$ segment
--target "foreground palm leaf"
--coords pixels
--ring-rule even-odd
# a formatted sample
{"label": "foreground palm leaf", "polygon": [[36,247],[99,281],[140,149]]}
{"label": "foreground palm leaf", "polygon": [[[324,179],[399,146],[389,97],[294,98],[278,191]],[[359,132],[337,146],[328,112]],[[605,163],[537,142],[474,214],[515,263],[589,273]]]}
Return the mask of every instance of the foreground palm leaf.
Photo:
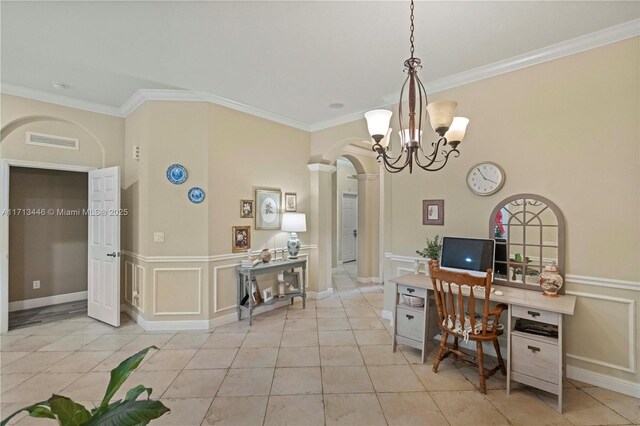
{"label": "foreground palm leaf", "polygon": [[[17,411],[0,422],[0,426],[5,426],[14,416],[23,411],[27,411],[31,417],[54,419],[62,426],[125,426],[146,425],[151,421],[161,416],[170,410],[159,401],[149,400],[152,390],[140,384],[127,392],[124,400],[120,400],[110,403],[111,399],[118,391],[129,376],[140,364],[150,349],[159,349],[153,345],[129,357],[112,370],[110,380],[100,405],[90,411],[83,406],[66,397],[54,394],[46,401],[42,401]],[[138,401],[137,399],[143,393],[147,393],[147,399]]]}

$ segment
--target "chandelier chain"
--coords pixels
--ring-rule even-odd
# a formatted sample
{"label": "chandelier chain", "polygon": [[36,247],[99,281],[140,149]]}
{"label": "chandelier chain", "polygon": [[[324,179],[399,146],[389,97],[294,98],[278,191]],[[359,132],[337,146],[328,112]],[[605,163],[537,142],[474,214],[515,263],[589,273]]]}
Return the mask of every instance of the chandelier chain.
{"label": "chandelier chain", "polygon": [[410,42],[411,46],[410,48],[411,58],[415,57],[414,56],[414,2],[415,1],[411,0],[410,9]]}

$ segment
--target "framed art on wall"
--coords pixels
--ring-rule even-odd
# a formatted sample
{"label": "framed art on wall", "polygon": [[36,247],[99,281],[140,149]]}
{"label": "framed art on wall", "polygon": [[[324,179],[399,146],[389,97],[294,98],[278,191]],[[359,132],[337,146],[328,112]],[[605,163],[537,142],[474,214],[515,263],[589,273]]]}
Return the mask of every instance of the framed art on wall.
{"label": "framed art on wall", "polygon": [[245,252],[249,250],[251,246],[251,226],[232,226],[232,252],[234,253]]}
{"label": "framed art on wall", "polygon": [[284,272],[283,276],[283,280],[285,287],[285,294],[292,293],[296,293],[300,291],[300,277],[299,272]]}
{"label": "framed art on wall", "polygon": [[441,200],[423,200],[423,225],[444,225],[444,200],[440,199]]}
{"label": "framed art on wall", "polygon": [[255,200],[257,212],[255,216],[255,226],[257,230],[279,230],[281,223],[281,200],[282,194],[280,189],[255,189]]}
{"label": "framed art on wall", "polygon": [[254,201],[252,200],[241,200],[241,204],[240,217],[243,218],[253,218],[254,216]]}
{"label": "framed art on wall", "polygon": [[295,193],[285,193],[285,198],[284,196],[285,202],[285,211],[288,212],[296,212],[297,210],[297,194]]}

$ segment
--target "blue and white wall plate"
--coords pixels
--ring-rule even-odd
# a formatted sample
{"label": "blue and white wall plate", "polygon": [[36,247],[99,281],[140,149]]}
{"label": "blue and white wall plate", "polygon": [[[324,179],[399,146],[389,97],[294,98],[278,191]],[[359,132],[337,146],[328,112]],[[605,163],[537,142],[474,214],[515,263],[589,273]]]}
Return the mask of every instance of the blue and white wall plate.
{"label": "blue and white wall plate", "polygon": [[176,184],[183,184],[186,180],[188,175],[186,170],[183,165],[177,164],[172,164],[167,170],[166,174],[167,178],[171,183]]}
{"label": "blue and white wall plate", "polygon": [[188,192],[188,197],[191,202],[198,204],[205,200],[205,194],[204,190],[198,187],[192,187]]}

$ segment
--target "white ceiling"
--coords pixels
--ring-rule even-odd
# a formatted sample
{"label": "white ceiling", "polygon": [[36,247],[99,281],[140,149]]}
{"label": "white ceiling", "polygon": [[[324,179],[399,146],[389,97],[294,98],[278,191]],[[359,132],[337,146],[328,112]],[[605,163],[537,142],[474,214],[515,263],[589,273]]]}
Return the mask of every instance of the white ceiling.
{"label": "white ceiling", "polygon": [[[1,82],[51,94],[58,94],[97,104],[119,107],[139,89],[181,89],[203,91],[311,126],[386,104],[384,98],[398,92],[404,77],[402,64],[408,55],[408,1],[397,1],[181,2],[1,2]],[[515,2],[421,2],[416,3],[416,55],[423,60],[422,81],[429,82],[640,18],[640,2],[587,1]],[[52,88],[51,81],[67,82],[71,88],[63,91]],[[346,105],[341,109],[332,109],[327,106],[335,101]]]}

